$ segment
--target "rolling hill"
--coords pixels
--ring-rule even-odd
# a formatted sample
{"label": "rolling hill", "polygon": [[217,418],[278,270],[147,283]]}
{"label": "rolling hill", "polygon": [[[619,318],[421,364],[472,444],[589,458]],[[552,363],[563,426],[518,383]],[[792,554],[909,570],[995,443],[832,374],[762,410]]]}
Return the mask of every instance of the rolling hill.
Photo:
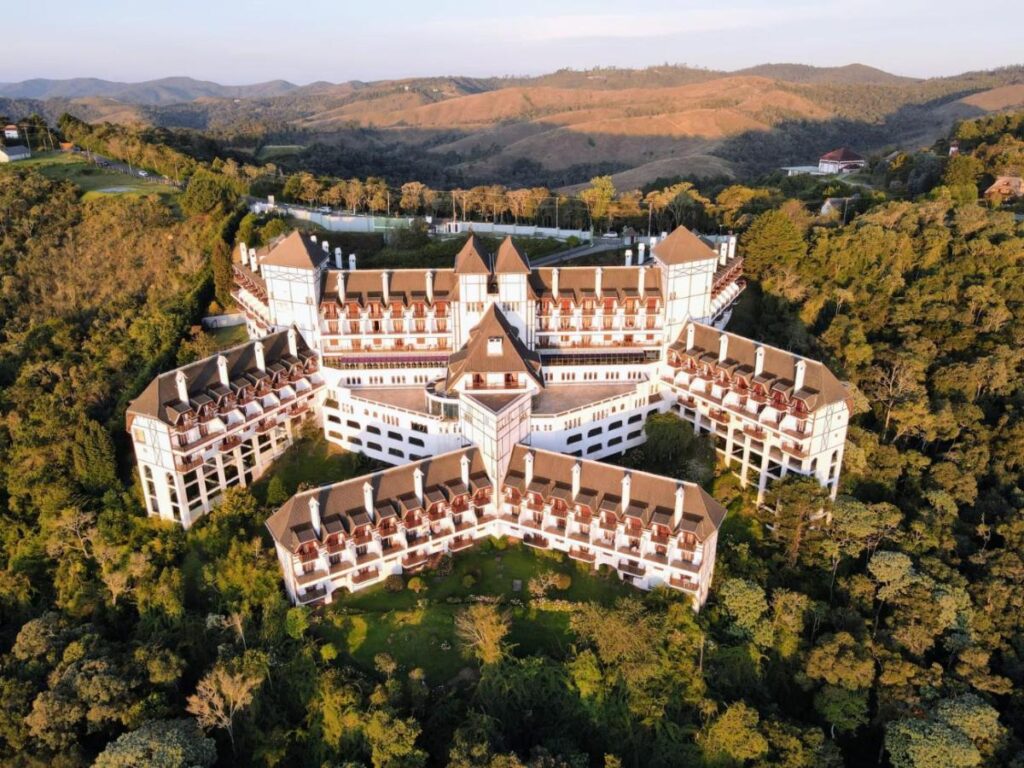
{"label": "rolling hill", "polygon": [[256,157],[264,144],[302,148],[277,159],[283,166],[341,175],[385,174],[396,179],[416,176],[429,183],[536,183],[557,186],[578,183],[599,172],[614,174],[619,187],[638,186],[656,178],[683,175],[748,175],[786,164],[812,162],[820,153],[844,144],[866,153],[930,143],[955,120],[1024,105],[1024,67],[921,80],[899,76],[861,64],[824,68],[795,64],[766,64],[731,73],[679,66],[621,69],[564,70],[532,78],[431,77],[377,82],[315,83],[299,86],[281,80],[246,86],[227,86],[185,78],[169,78],[133,84],[87,79],[59,81],[34,80],[0,86],[0,113],[16,117],[36,110],[53,119],[65,110],[85,119],[193,130],[221,139],[242,157]]}

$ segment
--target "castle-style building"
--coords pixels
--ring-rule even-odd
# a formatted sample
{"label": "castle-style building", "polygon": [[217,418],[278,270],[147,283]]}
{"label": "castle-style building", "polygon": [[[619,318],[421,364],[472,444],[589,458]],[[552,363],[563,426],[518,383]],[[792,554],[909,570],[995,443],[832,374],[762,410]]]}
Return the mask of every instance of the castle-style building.
{"label": "castle-style building", "polygon": [[450,269],[356,269],[356,257],[295,232],[261,249],[240,248],[234,295],[245,316],[252,342],[158,377],[129,408],[128,417],[149,513],[189,525],[212,507],[225,487],[252,483],[289,444],[304,420],[316,420],[329,441],[396,467],[294,496],[269,521],[289,594],[296,603],[328,602],[336,589],[354,590],[424,564],[432,554],[461,549],[482,536],[514,536],[533,546],[558,549],[583,562],[610,566],[643,589],[663,584],[683,590],[702,604],[712,576],[717,532],[726,510],[697,486],[599,462],[643,443],[645,419],[670,410],[713,437],[721,457],[762,494],[771,480],[792,473],[813,476],[836,493],[849,411],[846,389],[819,363],[721,331],[744,284],[734,237],[702,238],[681,227],[652,247],[651,261],[624,266],[535,268],[509,238],[492,254],[471,234]]}

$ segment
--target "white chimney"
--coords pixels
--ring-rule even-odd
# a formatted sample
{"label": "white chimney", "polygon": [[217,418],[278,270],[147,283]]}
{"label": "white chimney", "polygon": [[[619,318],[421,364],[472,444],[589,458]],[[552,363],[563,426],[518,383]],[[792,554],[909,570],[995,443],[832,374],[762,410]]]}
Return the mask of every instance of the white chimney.
{"label": "white chimney", "polygon": [[326,239],[322,241],[322,248],[324,253],[329,255],[330,251],[330,249],[328,241]]}
{"label": "white chimney", "polygon": [[383,298],[383,302],[385,306],[390,305],[389,275],[387,271],[381,271],[381,278]]}
{"label": "white chimney", "polygon": [[353,271],[357,269],[356,262],[356,253],[350,253],[348,259],[349,265],[349,269]]}
{"label": "white chimney", "polygon": [[342,249],[339,247],[334,248],[334,253],[335,265],[336,269],[341,270],[344,268],[344,262]]}
{"label": "white chimney", "polygon": [[177,391],[178,399],[182,402],[187,404],[189,401],[189,397],[187,385],[187,378],[183,371],[179,370],[176,374],[175,379]]}
{"label": "white chimney", "polygon": [[217,365],[218,375],[221,385],[225,387],[229,386],[230,382],[228,371],[228,366],[226,357],[220,354],[217,358]]}
{"label": "white chimney", "polygon": [[343,305],[345,301],[345,275],[344,271],[339,271],[337,277],[337,288],[338,302]]}
{"label": "white chimney", "polygon": [[630,267],[633,265],[633,253],[632,249],[627,249],[625,252],[625,266]]}
{"label": "white chimney", "polygon": [[646,282],[646,274],[647,268],[641,265],[637,271],[638,277],[638,292],[642,300],[645,296],[646,288],[645,284]]}
{"label": "white chimney", "polygon": [[373,493],[373,489],[372,484],[367,480],[363,485],[363,495],[364,507],[371,520],[373,520],[375,515]]}
{"label": "white chimney", "polygon": [[425,274],[425,284],[427,302],[433,305],[434,295],[434,276],[433,272],[428,270]]}
{"label": "white chimney", "polygon": [[763,346],[757,346],[755,353],[754,376],[758,376],[762,374],[764,367],[765,351]]}
{"label": "white chimney", "polygon": [[677,529],[682,520],[684,499],[684,487],[681,482],[677,487],[675,494],[675,499],[673,521],[673,529]]}
{"label": "white chimney", "polygon": [[255,358],[256,368],[260,371],[266,371],[264,344],[260,341],[256,341],[253,346]]}
{"label": "white chimney", "polygon": [[695,328],[694,324],[690,323],[687,327],[686,334],[686,349],[688,350],[693,348],[695,344]]}
{"label": "white chimney", "polygon": [[643,243],[638,243],[638,256],[637,263],[641,264],[645,263],[646,259],[646,245]]}
{"label": "white chimney", "polygon": [[798,391],[803,388],[805,379],[806,369],[806,361],[801,359],[796,362],[795,369],[794,391]]}
{"label": "white chimney", "polygon": [[525,474],[524,483],[527,489],[533,480],[534,456],[532,452],[527,452],[524,461],[524,472]]}
{"label": "white chimney", "polygon": [[559,268],[553,268],[551,272],[552,288],[552,294],[557,301],[559,292]]}
{"label": "white chimney", "polygon": [[415,494],[421,506],[424,504],[424,474],[418,466],[413,473]]}
{"label": "white chimney", "polygon": [[316,234],[311,234],[310,237],[311,242],[315,244],[316,242],[317,244],[317,238]]}
{"label": "white chimney", "polygon": [[461,477],[463,484],[469,487],[470,467],[470,460],[468,456],[464,454],[460,459]]}
{"label": "white chimney", "polygon": [[666,231],[662,231],[660,235],[660,240],[663,241],[668,237],[668,232]]}
{"label": "white chimney", "polygon": [[595,269],[595,278],[594,285],[596,297],[600,299],[602,296],[602,284],[603,270],[600,266]]}
{"label": "white chimney", "polygon": [[249,250],[249,259],[250,267],[253,272],[258,273],[259,271],[259,262],[257,256],[257,252],[255,247],[251,247]]}
{"label": "white chimney", "polygon": [[287,330],[287,335],[289,354],[294,357],[298,357],[297,338],[297,333],[294,327],[292,327]]}
{"label": "white chimney", "polygon": [[240,250],[240,263],[244,266],[248,261],[248,250],[247,246],[245,242],[240,242],[239,246]]}
{"label": "white chimney", "polygon": [[319,539],[321,534],[321,519],[318,501],[314,495],[309,501],[309,514],[312,527],[317,538]]}
{"label": "white chimney", "polygon": [[728,335],[724,333],[720,334],[718,358],[719,356],[719,362],[726,360],[728,356]]}
{"label": "white chimney", "polygon": [[579,461],[574,463],[571,471],[572,477],[572,496],[574,500],[580,494],[581,476],[581,465]]}
{"label": "white chimney", "polygon": [[728,256],[730,260],[735,257],[736,248],[737,244],[737,237],[732,234],[727,235],[729,239]]}
{"label": "white chimney", "polygon": [[629,473],[624,473],[621,483],[621,494],[622,498],[621,503],[623,515],[627,510],[630,503],[631,477]]}

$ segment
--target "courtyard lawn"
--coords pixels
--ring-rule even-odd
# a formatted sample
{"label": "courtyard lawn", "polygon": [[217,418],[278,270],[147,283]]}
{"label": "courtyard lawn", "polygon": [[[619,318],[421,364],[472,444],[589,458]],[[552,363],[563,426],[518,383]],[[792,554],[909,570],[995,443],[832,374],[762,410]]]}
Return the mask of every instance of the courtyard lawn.
{"label": "courtyard lawn", "polygon": [[[454,629],[455,615],[465,608],[464,600],[472,595],[503,596],[505,609],[511,612],[512,625],[508,640],[513,646],[513,652],[520,656],[543,654],[558,658],[564,656],[573,638],[569,626],[571,611],[532,606],[527,584],[532,576],[547,570],[569,573],[573,582],[566,591],[550,590],[548,599],[582,603],[593,601],[609,605],[622,596],[640,594],[613,575],[579,569],[568,557],[558,561],[519,544],[500,549],[489,540],[468,551],[454,555],[452,574],[443,577],[428,571],[418,575],[426,587],[419,595],[408,589],[390,593],[381,584],[353,595],[336,595],[334,603],[326,608],[317,631],[343,656],[370,670],[378,653],[389,653],[406,671],[418,667],[424,670],[431,685],[445,683],[466,667],[473,668],[475,663],[461,655]],[[465,580],[467,576],[473,576],[473,584]]]}
{"label": "courtyard lawn", "polygon": [[213,338],[215,344],[217,349],[221,350],[242,344],[248,341],[248,333],[245,324],[209,329],[204,332]]}
{"label": "courtyard lawn", "polygon": [[287,498],[293,495],[301,486],[314,487],[343,481],[377,469],[374,464],[359,454],[350,453],[328,442],[320,430],[314,434],[301,438],[274,463],[271,468],[251,489],[253,494],[261,504],[267,503],[267,491],[270,481],[275,477],[280,477]]}

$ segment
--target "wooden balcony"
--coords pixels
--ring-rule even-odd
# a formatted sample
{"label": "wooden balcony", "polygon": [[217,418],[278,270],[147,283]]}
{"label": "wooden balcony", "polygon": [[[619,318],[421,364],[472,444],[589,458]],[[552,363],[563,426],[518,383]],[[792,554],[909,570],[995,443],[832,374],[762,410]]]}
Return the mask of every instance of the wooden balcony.
{"label": "wooden balcony", "polygon": [[688,592],[697,592],[700,586],[695,582],[684,577],[672,575],[668,582],[669,586],[676,589]]}
{"label": "wooden balcony", "polygon": [[671,560],[670,567],[677,570],[681,570],[690,573],[699,574],[700,570],[700,566],[692,561],[683,559]]}
{"label": "wooden balcony", "polygon": [[523,538],[523,543],[529,546],[537,548],[547,549],[550,544],[549,540],[545,537],[534,534],[526,534]]}
{"label": "wooden balcony", "polygon": [[381,559],[381,554],[377,552],[368,552],[356,557],[356,564],[361,565]]}
{"label": "wooden balcony", "polygon": [[472,546],[474,542],[473,538],[469,536],[462,536],[454,538],[450,543],[448,548],[452,551],[460,551],[468,548]]}
{"label": "wooden balcony", "polygon": [[667,555],[654,552],[648,552],[643,555],[645,560],[662,565],[667,565],[668,561]]}
{"label": "wooden balcony", "polygon": [[325,599],[327,594],[326,587],[322,585],[320,585],[308,590],[304,593],[297,596],[298,602],[303,605],[308,605],[313,604]]}
{"label": "wooden balcony", "polygon": [[197,468],[203,464],[203,460],[201,456],[196,456],[187,458],[175,460],[175,464],[177,471],[183,473],[188,472]]}
{"label": "wooden balcony", "polygon": [[646,572],[646,568],[641,565],[632,563],[625,560],[620,560],[617,567],[618,570],[623,573],[634,577],[641,578],[645,576]]}
{"label": "wooden balcony", "polygon": [[590,533],[573,532],[573,533],[568,534],[568,538],[578,542],[589,544],[590,542]]}
{"label": "wooden balcony", "polygon": [[402,558],[402,564],[403,568],[416,568],[422,566],[428,561],[429,557],[428,553],[424,549],[416,552],[412,552]]}
{"label": "wooden balcony", "polygon": [[353,584],[363,584],[379,577],[379,571],[376,567],[367,569],[361,570],[352,575],[351,580]]}
{"label": "wooden balcony", "polygon": [[796,444],[788,443],[783,443],[781,446],[781,450],[785,453],[798,458],[803,459],[807,458],[808,452]]}
{"label": "wooden balcony", "polygon": [[233,435],[222,439],[220,446],[220,451],[225,452],[230,451],[242,443],[241,438],[237,435]]}
{"label": "wooden balcony", "polygon": [[758,440],[764,440],[768,434],[762,427],[749,425],[745,425],[743,428],[744,433]]}
{"label": "wooden balcony", "polygon": [[344,560],[344,559],[336,563],[330,564],[329,572],[332,577],[335,577],[346,573],[354,567],[354,564],[349,560]]}
{"label": "wooden balcony", "polygon": [[710,419],[722,424],[728,424],[730,421],[730,415],[724,411],[712,409],[708,415]]}
{"label": "wooden balcony", "polygon": [[274,419],[266,419],[259,422],[256,427],[256,433],[261,434],[265,433],[277,426],[277,421]]}
{"label": "wooden balcony", "polygon": [[596,554],[588,550],[580,548],[571,548],[568,553],[570,558],[576,560],[593,564],[596,559]]}

